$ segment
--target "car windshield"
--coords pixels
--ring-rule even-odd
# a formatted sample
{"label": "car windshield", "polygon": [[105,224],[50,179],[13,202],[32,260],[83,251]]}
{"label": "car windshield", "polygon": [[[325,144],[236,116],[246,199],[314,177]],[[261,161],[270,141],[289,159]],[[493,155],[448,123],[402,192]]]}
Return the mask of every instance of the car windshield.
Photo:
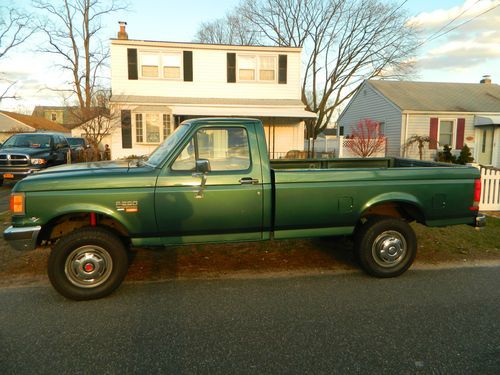
{"label": "car windshield", "polygon": [[181,125],[159,146],[151,153],[146,162],[146,164],[156,167],[162,162],[171,151],[176,144],[181,140],[189,129],[189,125]]}
{"label": "car windshield", "polygon": [[85,140],[82,138],[67,138],[68,143],[72,146],[84,146],[85,144]]}
{"label": "car windshield", "polygon": [[2,147],[3,148],[13,147],[18,148],[51,148],[51,136],[42,134],[18,134],[13,136],[6,140]]}

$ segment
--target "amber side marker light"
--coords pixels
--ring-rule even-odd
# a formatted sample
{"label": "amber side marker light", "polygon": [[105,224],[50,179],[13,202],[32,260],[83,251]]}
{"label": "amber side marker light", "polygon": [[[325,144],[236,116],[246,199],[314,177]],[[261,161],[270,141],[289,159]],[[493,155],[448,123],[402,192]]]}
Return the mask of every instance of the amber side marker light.
{"label": "amber side marker light", "polygon": [[13,214],[24,214],[25,212],[25,197],[24,193],[12,193],[10,197],[10,209]]}

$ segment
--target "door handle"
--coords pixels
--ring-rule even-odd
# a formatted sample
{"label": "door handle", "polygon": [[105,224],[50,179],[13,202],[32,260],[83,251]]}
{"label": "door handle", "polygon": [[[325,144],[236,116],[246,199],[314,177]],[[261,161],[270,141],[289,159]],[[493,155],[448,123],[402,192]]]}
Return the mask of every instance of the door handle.
{"label": "door handle", "polygon": [[259,180],[251,177],[244,177],[239,180],[240,184],[258,184],[259,182]]}

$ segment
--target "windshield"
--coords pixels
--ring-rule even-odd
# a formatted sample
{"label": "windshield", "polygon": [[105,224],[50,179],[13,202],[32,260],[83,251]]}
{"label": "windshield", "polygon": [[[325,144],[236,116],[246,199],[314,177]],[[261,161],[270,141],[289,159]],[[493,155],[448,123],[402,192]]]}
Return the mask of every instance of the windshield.
{"label": "windshield", "polygon": [[2,147],[3,148],[13,147],[18,148],[51,148],[51,136],[42,134],[18,134],[13,136],[6,140]]}
{"label": "windshield", "polygon": [[67,138],[68,143],[72,146],[84,146],[85,144],[85,140],[82,138]]}
{"label": "windshield", "polygon": [[189,125],[180,125],[165,141],[152,152],[147,160],[147,164],[151,165],[155,167],[159,165],[166,157],[171,151],[175,145],[179,143],[179,142],[184,136],[189,129]]}

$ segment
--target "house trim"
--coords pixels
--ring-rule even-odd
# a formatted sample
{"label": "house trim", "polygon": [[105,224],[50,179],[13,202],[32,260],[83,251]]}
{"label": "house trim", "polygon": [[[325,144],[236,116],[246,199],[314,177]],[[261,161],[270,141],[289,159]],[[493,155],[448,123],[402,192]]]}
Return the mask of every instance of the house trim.
{"label": "house trim", "polygon": [[266,46],[231,45],[219,44],[207,44],[183,42],[158,41],[146,40],[135,40],[129,39],[125,40],[119,39],[111,39],[111,44],[116,45],[121,45],[151,47],[157,47],[180,49],[178,48],[197,49],[224,50],[233,51],[267,51],[265,52],[274,51],[296,53],[300,53],[303,49],[300,47],[288,47]]}

